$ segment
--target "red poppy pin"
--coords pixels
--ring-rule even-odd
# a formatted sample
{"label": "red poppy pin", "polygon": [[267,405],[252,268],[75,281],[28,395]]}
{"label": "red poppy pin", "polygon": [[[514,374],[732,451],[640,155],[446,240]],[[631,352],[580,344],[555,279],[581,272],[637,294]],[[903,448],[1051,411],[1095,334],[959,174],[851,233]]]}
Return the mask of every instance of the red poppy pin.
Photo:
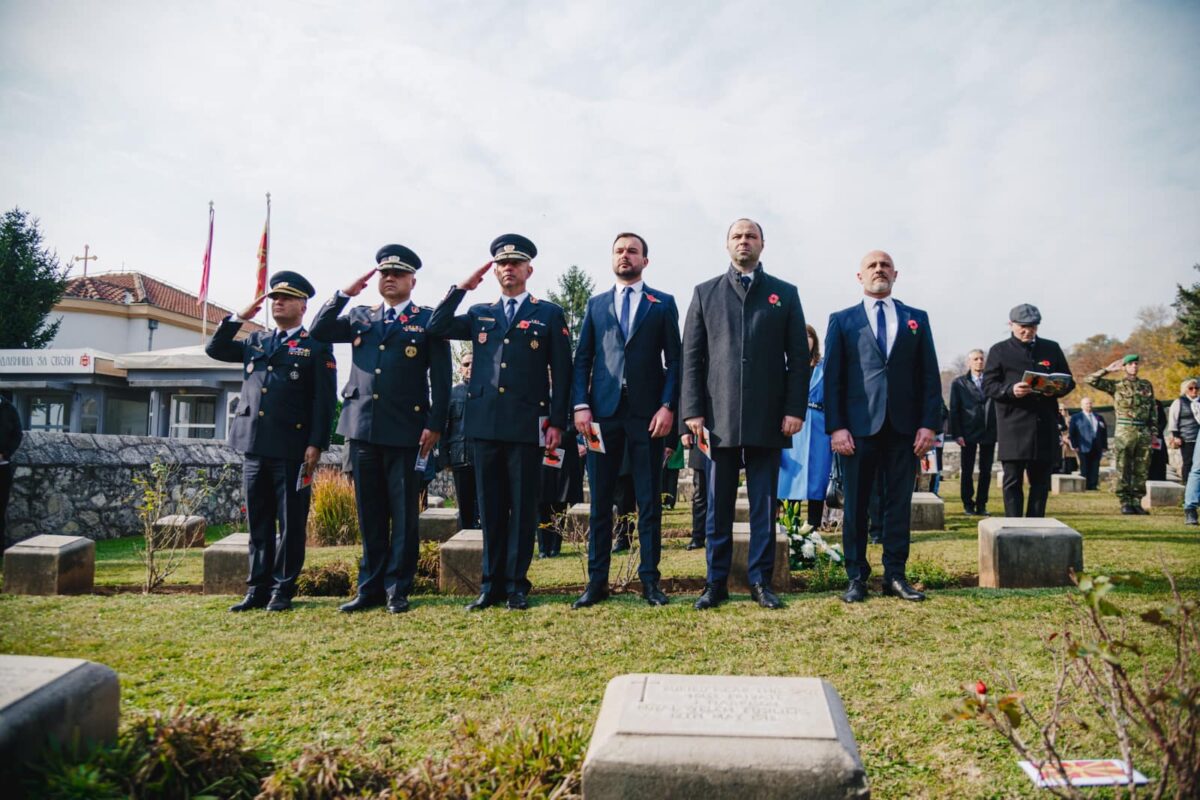
{"label": "red poppy pin", "polygon": [[1048,360],[1043,360],[1039,362],[1039,366],[1047,367],[1047,368],[1051,366],[1051,362]]}
{"label": "red poppy pin", "polygon": [[410,310],[413,315],[417,314],[421,311],[420,307],[419,307],[414,304],[410,304]]}
{"label": "red poppy pin", "polygon": [[299,342],[297,341],[299,340],[292,339],[294,340],[289,340],[287,341],[287,345],[292,348],[298,347]]}
{"label": "red poppy pin", "polygon": [[530,324],[528,320],[523,320],[518,323],[518,329],[526,329],[530,327]]}
{"label": "red poppy pin", "polygon": [[652,303],[656,303],[661,302],[655,296],[647,292],[645,296],[648,301]]}
{"label": "red poppy pin", "polygon": [[768,302],[772,305],[777,307],[780,303],[780,299],[778,295],[773,293],[768,298]]}
{"label": "red poppy pin", "polygon": [[399,316],[399,321],[402,323],[407,323],[409,318],[407,314],[403,314]]}
{"label": "red poppy pin", "polygon": [[908,326],[915,336],[917,332],[918,328],[918,324],[915,320],[911,320],[908,322]]}
{"label": "red poppy pin", "polygon": [[562,330],[562,334],[565,336],[569,336],[570,334],[568,328],[564,327]]}

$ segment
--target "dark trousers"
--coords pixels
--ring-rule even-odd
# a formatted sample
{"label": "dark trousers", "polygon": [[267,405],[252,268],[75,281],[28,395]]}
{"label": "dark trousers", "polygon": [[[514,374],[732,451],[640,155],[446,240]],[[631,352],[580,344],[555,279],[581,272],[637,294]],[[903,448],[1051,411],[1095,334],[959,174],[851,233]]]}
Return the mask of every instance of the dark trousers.
{"label": "dark trousers", "polygon": [[[11,462],[5,465],[0,465],[0,546],[7,546],[6,535],[6,515],[13,481],[14,467]],[[1186,479],[1186,472],[1183,477]]]}
{"label": "dark trousers", "polygon": [[669,509],[674,509],[678,494],[679,469],[668,469],[664,467],[662,474],[662,482],[663,506]]}
{"label": "dark trousers", "polygon": [[[1182,471],[1180,474],[1180,480],[1186,484],[1193,462],[1196,445],[1196,441],[1184,441],[1181,447],[1182,467]],[[0,509],[2,509],[4,500],[0,495]],[[0,533],[3,533],[2,522],[0,519]],[[2,541],[2,536],[0,536],[0,541]]]}
{"label": "dark trousers", "polygon": [[458,509],[458,521],[460,530],[471,530],[480,528],[477,500],[477,496],[474,467],[469,464],[464,466],[453,467],[452,471]]}
{"label": "dark trousers", "polygon": [[526,575],[532,559],[537,525],[543,449],[536,444],[517,443],[492,440],[474,440],[474,462],[476,473],[477,493],[483,537],[483,562],[481,592],[495,599],[505,597],[515,592],[528,593],[531,587]]}
{"label": "dark trousers", "polygon": [[867,559],[868,508],[876,480],[881,478],[885,488],[881,502],[881,509],[884,580],[904,578],[910,543],[911,504],[917,466],[916,456],[913,451],[913,433],[898,433],[885,422],[883,429],[873,436],[855,437],[855,454],[842,457],[845,485],[843,548],[848,578],[866,581],[871,571]]}
{"label": "dark trousers", "polygon": [[362,534],[363,552],[358,581],[358,595],[376,597],[385,594],[389,599],[407,597],[412,588],[419,555],[419,496],[424,483],[423,474],[414,470],[419,448],[380,446],[352,439],[357,510]]}
{"label": "dark trousers", "polygon": [[633,533],[637,530],[637,496],[635,483],[632,474],[622,474],[617,477],[614,492],[615,517],[613,524],[613,538],[614,547],[623,548],[629,548]]}
{"label": "dark trousers", "polygon": [[691,534],[691,540],[699,544],[704,544],[707,537],[712,531],[713,521],[711,500],[711,484],[712,461],[705,457],[703,467],[693,469],[692,525]]}
{"label": "dark trousers", "polygon": [[[1035,518],[1044,517],[1047,499],[1050,488],[1053,460],[1007,460],[1002,462],[1003,468],[1003,497],[1006,517],[1028,517]],[[1027,506],[1025,502],[1023,488],[1026,473],[1030,484]]]}
{"label": "dark trousers", "polygon": [[274,592],[291,597],[305,558],[306,525],[312,489],[297,491],[295,487],[302,461],[261,457],[246,453],[243,470],[243,489],[250,532],[248,588],[250,593],[261,597]]}
{"label": "dark trousers", "polygon": [[770,586],[774,568],[775,506],[781,455],[780,448],[746,447],[742,448],[713,448],[712,492],[710,498],[713,508],[714,528],[707,537],[708,583],[725,584],[731,568],[733,544],[732,535],[740,467],[745,466],[747,491],[750,508],[750,536],[747,577],[749,583]]}
{"label": "dark trousers", "polygon": [[[587,452],[587,469],[591,494],[588,562],[589,584],[607,588],[609,575],[613,537],[613,506],[622,462],[627,448],[637,511],[637,529],[639,540],[639,577],[644,585],[648,582],[658,582],[660,575],[658,568],[661,554],[661,499],[660,486],[665,439],[651,438],[648,431],[649,419],[625,413],[626,402],[623,398],[614,417],[598,420],[607,453]],[[628,504],[628,490],[624,503]]]}
{"label": "dark trousers", "polygon": [[546,503],[542,501],[539,505],[539,522],[537,532],[537,543],[539,553],[545,556],[556,556],[560,553],[563,537],[559,522],[562,515],[568,511],[570,504],[565,502]]}
{"label": "dark trousers", "polygon": [[[962,501],[965,509],[972,512],[985,510],[987,504],[996,443],[967,443],[961,448],[961,479],[960,488]],[[974,470],[978,453],[979,471],[978,487],[974,485]]]}
{"label": "dark trousers", "polygon": [[1080,474],[1085,480],[1085,486],[1087,490],[1094,490],[1098,489],[1098,479],[1100,462],[1104,451],[1093,451],[1091,452],[1078,452]]}
{"label": "dark trousers", "polygon": [[869,539],[871,543],[878,543],[882,542],[885,521],[884,512],[886,507],[887,487],[883,470],[877,470],[875,479],[872,485],[870,497],[868,504],[868,527]]}

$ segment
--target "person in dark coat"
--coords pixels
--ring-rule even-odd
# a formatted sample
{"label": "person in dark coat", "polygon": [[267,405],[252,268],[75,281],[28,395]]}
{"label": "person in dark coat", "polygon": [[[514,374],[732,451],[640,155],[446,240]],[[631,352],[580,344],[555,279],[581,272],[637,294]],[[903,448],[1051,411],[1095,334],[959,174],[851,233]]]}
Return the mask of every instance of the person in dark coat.
{"label": "person in dark coat", "polygon": [[[529,571],[538,521],[538,498],[544,452],[561,447],[570,409],[571,364],[570,334],[562,307],[529,295],[526,287],[537,251],[532,241],[518,234],[505,234],[491,242],[492,259],[453,288],[434,311],[430,329],[435,335],[472,342],[473,366],[466,406],[466,435],[474,441],[473,458],[479,490],[484,545],[481,594],[466,607],[475,612],[505,602],[510,610],[528,609]],[[472,305],[466,314],[454,314],[468,291],[478,287],[487,271],[494,269],[502,294],[496,302]]]}
{"label": "person in dark coat", "polygon": [[12,458],[22,442],[23,436],[20,418],[14,404],[8,399],[0,394],[0,545],[6,545],[6,515],[13,479],[14,469]]}
{"label": "person in dark coat", "polygon": [[937,358],[927,312],[894,300],[892,292],[898,273],[889,254],[876,250],[865,255],[856,274],[864,292],[861,301],[830,316],[825,343],[825,417],[833,451],[841,456],[845,485],[843,548],[850,585],[841,599],[849,604],[866,600],[870,568],[866,555],[868,529],[867,518],[872,489],[882,472],[886,490],[882,500],[883,592],[907,601],[922,601],[925,595],[912,587],[906,579],[906,564],[910,548],[912,496],[918,461],[933,449],[944,412]]}
{"label": "person in dark coat", "polygon": [[[961,447],[961,470],[960,493],[966,515],[988,516],[987,504],[996,443],[996,417],[994,401],[983,393],[983,374],[985,355],[982,350],[976,349],[967,354],[968,371],[953,380],[950,390],[950,408],[949,433]],[[974,471],[978,455],[979,478],[977,488],[974,482]]]}
{"label": "person in dark coat", "polygon": [[[1003,489],[1005,517],[1044,517],[1053,462],[1061,451],[1057,398],[1070,392],[1075,386],[1074,380],[1068,377],[1063,388],[1037,392],[1023,378],[1026,371],[1070,374],[1069,365],[1058,343],[1036,335],[1042,318],[1037,308],[1029,304],[1021,304],[1010,310],[1010,338],[992,345],[987,356],[983,376],[985,394],[996,403],[998,455],[1003,467]],[[1023,486],[1027,475],[1030,487],[1027,506],[1024,497]]]}
{"label": "person in dark coat", "polygon": [[782,604],[770,587],[774,563],[775,499],[782,450],[791,445],[791,437],[801,429],[807,412],[810,370],[805,318],[796,286],[766,273],[759,260],[764,244],[761,226],[752,220],[739,219],[727,231],[727,248],[733,263],[722,274],[697,286],[688,312],[684,335],[681,416],[692,436],[701,437],[705,428],[710,431],[714,465],[713,480],[714,529],[707,541],[708,570],[705,589],[694,605],[699,610],[715,607],[728,598],[727,581],[732,558],[732,532],[740,466],[745,463],[751,527],[748,575],[752,598],[765,608],[779,608]]}
{"label": "person in dark coat", "polygon": [[652,605],[665,605],[669,600],[658,586],[661,549],[661,480],[665,442],[674,425],[678,401],[680,338],[675,298],[647,285],[641,276],[649,263],[647,242],[637,233],[624,232],[617,235],[611,247],[612,270],[617,279],[614,287],[589,298],[574,359],[574,424],[580,435],[588,436],[592,424],[599,426],[606,452],[588,452],[587,465],[592,499],[589,526],[589,584],[572,606],[584,608],[607,599],[614,522],[612,508],[621,468],[627,461],[636,503],[640,561],[639,574],[644,599]]}
{"label": "person in dark coat", "polygon": [[[316,291],[300,274],[285,270],[271,276],[268,293],[234,316],[225,318],[207,343],[206,353],[216,360],[243,364],[244,378],[237,409],[229,426],[228,445],[244,453],[243,491],[250,531],[250,570],[247,595],[229,610],[239,612],[265,607],[269,611],[288,611],[305,555],[306,523],[312,493],[310,487],[296,487],[301,470],[311,478],[322,451],[329,446],[336,391],[336,365],[332,348],[309,334],[302,323],[308,300]],[[271,299],[271,311],[278,330],[255,332],[240,342],[234,338],[244,323],[254,317],[267,299]]]}
{"label": "person in dark coat", "polygon": [[449,402],[446,426],[441,443],[447,464],[452,472],[458,510],[458,522],[460,530],[480,529],[476,485],[471,453],[473,446],[465,432],[465,410],[473,356],[469,351],[464,353],[460,361],[461,382],[452,387]]}
{"label": "person in dark coat", "polygon": [[1072,447],[1078,454],[1081,475],[1085,480],[1085,488],[1090,491],[1098,489],[1099,465],[1104,452],[1108,447],[1107,425],[1101,416],[1093,412],[1093,400],[1089,397],[1084,397],[1081,402],[1081,410],[1072,416],[1069,423],[1069,435]]}
{"label": "person in dark coat", "polygon": [[554,467],[543,464],[539,501],[539,522],[537,534],[538,558],[552,558],[560,555],[563,537],[561,526],[562,515],[566,513],[572,505],[583,502],[584,462],[585,445],[575,437],[567,435],[561,446],[564,451],[560,466]]}
{"label": "person in dark coat", "polygon": [[[451,379],[449,343],[430,333],[431,308],[418,306],[410,297],[422,262],[415,252],[400,244],[388,244],[376,252],[376,267],[340,291],[320,309],[312,335],[325,341],[351,343],[353,363],[350,379],[342,391],[344,405],[337,431],[347,439],[352,452],[357,508],[363,546],[356,597],[339,608],[347,614],[385,605],[389,613],[407,612],[418,560],[420,499],[427,475],[425,467],[445,427]],[[377,271],[382,304],[355,306],[339,317],[351,298],[359,295]]]}

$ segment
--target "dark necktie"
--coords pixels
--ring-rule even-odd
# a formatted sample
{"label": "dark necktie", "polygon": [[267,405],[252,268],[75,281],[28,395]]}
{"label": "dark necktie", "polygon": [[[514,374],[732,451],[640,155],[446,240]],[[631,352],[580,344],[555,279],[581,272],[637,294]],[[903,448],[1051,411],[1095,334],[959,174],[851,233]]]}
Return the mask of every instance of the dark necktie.
{"label": "dark necktie", "polygon": [[739,278],[741,284],[744,291],[748,291],[752,280],[751,276],[747,275],[741,275]]}
{"label": "dark necktie", "polygon": [[390,324],[394,322],[396,318],[396,313],[394,307],[389,307],[386,312],[384,316],[384,321],[385,325]]}
{"label": "dark necktie", "polygon": [[883,300],[877,300],[875,304],[876,308],[876,336],[877,342],[885,361],[888,355],[887,342],[887,326]]}
{"label": "dark necktie", "polygon": [[628,286],[624,288],[620,318],[620,327],[624,338],[628,339],[629,333],[629,323],[632,288]]}
{"label": "dark necktie", "polygon": [[509,298],[506,307],[506,315],[508,326],[511,326],[515,316],[516,310],[516,302],[515,298]]}

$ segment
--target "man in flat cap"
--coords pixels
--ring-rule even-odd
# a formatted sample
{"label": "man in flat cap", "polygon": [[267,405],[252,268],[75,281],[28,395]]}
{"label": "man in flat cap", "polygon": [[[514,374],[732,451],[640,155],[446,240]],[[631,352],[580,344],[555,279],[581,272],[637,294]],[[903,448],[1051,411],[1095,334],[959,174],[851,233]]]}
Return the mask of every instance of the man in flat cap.
{"label": "man in flat cap", "polygon": [[[532,241],[515,233],[497,237],[491,244],[492,259],[452,288],[434,311],[429,327],[432,334],[472,342],[473,365],[467,393],[465,434],[474,443],[474,462],[484,542],[481,594],[466,607],[475,611],[506,602],[509,610],[527,609],[530,584],[527,578],[538,521],[538,497],[544,451],[576,446],[562,437],[568,423],[571,386],[570,333],[561,307],[530,295],[526,287],[537,251]],[[493,270],[502,294],[496,302],[472,305],[466,314],[455,314],[467,291],[477,288],[488,270]]]}
{"label": "man in flat cap", "polygon": [[[1151,452],[1151,438],[1158,435],[1157,406],[1152,385],[1148,380],[1137,378],[1140,358],[1138,354],[1128,354],[1085,377],[1084,382],[1113,396],[1116,426],[1112,442],[1117,472],[1116,494],[1121,504],[1121,514],[1150,514],[1140,505],[1145,492]],[[1123,376],[1117,380],[1107,379],[1105,374],[1123,370]]]}
{"label": "man in flat cap", "polygon": [[[1006,517],[1044,517],[1053,461],[1062,448],[1058,425],[1060,418],[1057,399],[1073,390],[1074,384],[1066,358],[1058,343],[1037,336],[1042,316],[1037,308],[1029,304],[1021,304],[1010,310],[1010,337],[990,347],[985,363],[983,378],[984,394],[995,402],[999,458],[1003,469],[1003,497]],[[1038,389],[1024,378],[1027,372],[1066,375],[1062,380]],[[1026,505],[1023,488],[1027,477],[1029,485],[1029,497]]]}
{"label": "man in flat cap", "polygon": [[763,228],[754,220],[738,219],[727,229],[728,268],[695,288],[683,334],[680,415],[689,432],[699,440],[706,428],[711,433],[713,530],[707,537],[707,572],[705,589],[694,603],[695,610],[713,609],[727,600],[733,548],[732,533],[739,473],[745,467],[750,511],[748,574],[752,601],[772,610],[783,606],[773,588],[776,493],[782,450],[791,445],[791,437],[800,430],[807,412],[810,370],[806,325],[797,287],[765,271],[759,259],[764,246]]}
{"label": "man in flat cap", "polygon": [[[343,406],[337,430],[349,440],[363,550],[356,597],[339,608],[348,614],[384,605],[391,614],[407,612],[419,554],[419,500],[425,463],[445,426],[451,381],[451,362],[448,342],[429,333],[431,308],[419,306],[410,299],[422,261],[410,248],[392,243],[376,252],[376,266],[341,290],[321,308],[313,327],[314,338],[352,344],[352,372],[342,392]],[[377,271],[381,304],[353,307],[345,316],[339,316],[351,298],[359,295]]]}
{"label": "man in flat cap", "polygon": [[[244,378],[237,411],[229,427],[228,444],[244,452],[243,489],[250,531],[250,570],[247,596],[229,610],[237,612],[266,607],[268,611],[289,611],[297,578],[304,562],[307,518],[311,495],[310,486],[298,488],[300,473],[311,478],[322,450],[328,447],[335,403],[336,365],[332,348],[309,334],[301,322],[309,300],[315,293],[310,283],[296,272],[282,271],[271,276],[268,294],[253,301],[247,308],[222,322],[207,344],[206,353],[214,359],[244,364]],[[277,331],[255,332],[239,342],[235,337],[242,324],[254,318],[268,298]]]}

